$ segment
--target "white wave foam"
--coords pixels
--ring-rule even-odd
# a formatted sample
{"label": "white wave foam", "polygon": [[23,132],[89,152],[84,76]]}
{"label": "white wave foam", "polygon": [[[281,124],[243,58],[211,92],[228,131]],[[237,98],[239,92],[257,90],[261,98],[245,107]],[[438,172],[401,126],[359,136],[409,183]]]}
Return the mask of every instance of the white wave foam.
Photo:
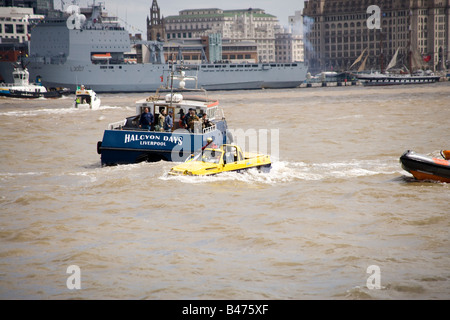
{"label": "white wave foam", "polygon": [[78,110],[74,108],[57,108],[53,109],[45,108],[47,109],[26,110],[19,110],[4,112],[0,113],[0,116],[2,116],[23,117],[36,116],[48,114],[65,114],[77,112]]}
{"label": "white wave foam", "polygon": [[383,174],[388,175],[402,172],[397,160],[390,159],[385,161],[381,160],[354,160],[346,162],[314,163],[310,164],[303,162],[273,161],[271,170],[267,173],[258,171],[257,169],[251,169],[240,173],[234,172],[227,172],[213,176],[171,176],[166,173],[159,179],[168,180],[177,180],[187,183],[203,183],[213,181],[239,181],[251,183],[274,184],[295,181],[295,180],[314,181],[332,179],[346,179]]}
{"label": "white wave foam", "polygon": [[48,174],[45,172],[2,172],[4,173],[0,173],[0,182],[5,182],[18,179],[19,177],[28,176],[32,177],[35,176],[42,176]]}
{"label": "white wave foam", "polygon": [[0,173],[0,176],[6,176],[10,177],[21,176],[38,176],[43,175],[48,173],[46,172],[3,172],[5,173]]}

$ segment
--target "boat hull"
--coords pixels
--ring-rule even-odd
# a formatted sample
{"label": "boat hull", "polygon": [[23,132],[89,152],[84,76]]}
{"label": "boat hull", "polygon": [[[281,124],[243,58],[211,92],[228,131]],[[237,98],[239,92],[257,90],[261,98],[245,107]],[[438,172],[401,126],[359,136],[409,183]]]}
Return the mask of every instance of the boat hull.
{"label": "boat hull", "polygon": [[410,173],[418,180],[430,180],[450,183],[450,163],[448,160],[433,158],[418,154],[410,150],[406,150],[400,158],[400,162],[402,166],[402,168]]}
{"label": "boat hull", "polygon": [[0,96],[15,98],[35,99],[38,98],[58,98],[71,93],[67,90],[58,90],[43,92],[35,92],[16,90],[0,90]]}
{"label": "boat hull", "polygon": [[150,162],[165,161],[183,162],[193,153],[206,145],[209,137],[213,138],[216,144],[220,145],[227,142],[227,126],[225,121],[219,121],[216,125],[216,129],[206,133],[190,133],[186,130],[182,130],[178,129],[173,132],[163,132],[139,130],[105,130],[102,141],[97,144],[97,151],[101,156],[101,162],[103,166],[108,166],[122,164],[131,164],[146,161]]}
{"label": "boat hull", "polygon": [[396,76],[388,77],[380,77],[358,76],[358,78],[364,86],[385,86],[400,85],[423,84],[430,84],[435,83],[440,81],[440,76],[403,76],[405,77],[400,76],[394,77]]}

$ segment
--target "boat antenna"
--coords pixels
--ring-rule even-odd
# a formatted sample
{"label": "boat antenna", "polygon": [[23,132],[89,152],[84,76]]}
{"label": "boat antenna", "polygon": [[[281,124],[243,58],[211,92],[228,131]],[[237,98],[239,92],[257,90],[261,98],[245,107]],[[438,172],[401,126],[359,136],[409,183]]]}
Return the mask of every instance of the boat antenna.
{"label": "boat antenna", "polygon": [[410,18],[409,16],[408,36],[408,66],[410,75],[412,75],[412,36],[411,38],[412,31],[412,14],[413,16],[412,10],[410,10],[409,14]]}
{"label": "boat antenna", "polygon": [[380,28],[380,73],[383,73],[384,71],[384,62],[383,45],[383,34]]}
{"label": "boat antenna", "polygon": [[171,85],[170,83],[171,92],[170,107],[172,107],[173,97],[173,84],[174,68],[174,64],[172,60],[171,71]]}

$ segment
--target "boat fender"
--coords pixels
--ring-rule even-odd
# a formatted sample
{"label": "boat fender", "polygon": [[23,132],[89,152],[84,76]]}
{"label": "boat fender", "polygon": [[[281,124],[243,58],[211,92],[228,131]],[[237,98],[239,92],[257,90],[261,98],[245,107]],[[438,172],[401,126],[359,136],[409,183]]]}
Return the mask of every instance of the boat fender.
{"label": "boat fender", "polygon": [[102,141],[98,141],[97,144],[97,153],[100,154],[101,154],[101,149]]}

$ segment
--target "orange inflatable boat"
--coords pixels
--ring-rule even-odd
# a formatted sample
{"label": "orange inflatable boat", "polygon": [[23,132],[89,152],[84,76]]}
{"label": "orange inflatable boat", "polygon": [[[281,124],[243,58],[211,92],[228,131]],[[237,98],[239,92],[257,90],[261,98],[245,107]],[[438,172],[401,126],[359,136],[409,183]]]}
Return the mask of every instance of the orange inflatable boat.
{"label": "orange inflatable boat", "polygon": [[400,158],[400,162],[402,166],[402,168],[410,173],[418,180],[431,180],[443,182],[450,183],[450,150],[444,150],[440,151],[442,158],[437,158],[419,154],[410,150],[406,150]]}

